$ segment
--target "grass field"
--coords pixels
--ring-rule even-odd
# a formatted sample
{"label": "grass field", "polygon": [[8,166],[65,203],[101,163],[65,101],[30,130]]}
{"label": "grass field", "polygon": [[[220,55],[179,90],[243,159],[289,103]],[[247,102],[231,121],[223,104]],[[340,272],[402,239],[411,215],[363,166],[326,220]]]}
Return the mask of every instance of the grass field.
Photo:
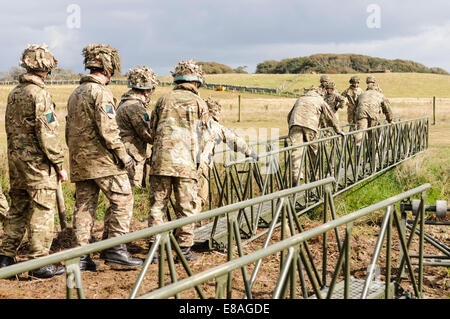
{"label": "grass field", "polygon": [[[393,98],[401,97],[418,98],[429,98],[433,96],[440,98],[450,97],[450,75],[443,75],[423,73],[379,73],[374,75],[386,96]],[[293,92],[314,85],[319,85],[320,74],[219,74],[217,75],[207,75],[205,80],[209,83],[220,84],[230,84],[246,86],[277,88],[284,85],[286,91]],[[368,74],[331,74],[330,77],[336,84],[338,90],[342,91],[349,85],[348,81],[352,75],[357,75],[361,78],[360,86],[366,88],[365,80]],[[162,77],[166,81],[171,81],[170,77]]]}

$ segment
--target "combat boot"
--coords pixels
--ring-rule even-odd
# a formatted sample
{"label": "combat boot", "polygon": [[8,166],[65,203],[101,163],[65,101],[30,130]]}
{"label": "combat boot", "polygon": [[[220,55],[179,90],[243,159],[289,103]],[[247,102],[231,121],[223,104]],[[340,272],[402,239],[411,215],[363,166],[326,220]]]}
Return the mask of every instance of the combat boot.
{"label": "combat boot", "polygon": [[106,265],[114,266],[118,266],[130,268],[134,268],[142,266],[143,262],[142,260],[137,258],[133,258],[127,250],[125,245],[121,245],[115,246],[104,251],[104,253],[102,256],[105,261]]}
{"label": "combat boot", "polygon": [[[187,261],[194,261],[198,259],[197,255],[192,252],[191,251],[191,247],[180,247],[182,253],[184,257]],[[180,258],[178,257],[177,256],[176,261],[177,263],[181,262]]]}
{"label": "combat boot", "polygon": [[44,279],[46,278],[50,278],[56,276],[61,275],[65,273],[65,268],[60,266],[51,265],[47,265],[35,270],[29,272],[29,275],[35,277]]}
{"label": "combat boot", "polygon": [[8,256],[2,255],[0,255],[0,268],[7,267],[11,265],[15,264],[15,262],[13,258]]}
{"label": "combat boot", "polygon": [[97,271],[98,267],[98,263],[94,262],[91,258],[89,254],[84,255],[80,256],[80,264],[79,262],[80,271]]}

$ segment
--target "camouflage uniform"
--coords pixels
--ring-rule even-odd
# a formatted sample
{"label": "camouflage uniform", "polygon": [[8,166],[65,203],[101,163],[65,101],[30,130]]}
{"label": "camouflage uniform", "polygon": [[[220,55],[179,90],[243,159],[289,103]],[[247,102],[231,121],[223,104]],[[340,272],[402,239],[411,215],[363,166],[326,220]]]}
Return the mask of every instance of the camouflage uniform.
{"label": "camouflage uniform", "polygon": [[355,118],[355,111],[357,103],[359,97],[363,92],[363,90],[359,87],[355,87],[351,85],[347,88],[347,89],[342,92],[342,96],[346,97],[348,101],[347,106],[347,120],[349,124],[354,124],[356,123]]}
{"label": "camouflage uniform", "polygon": [[3,223],[7,215],[9,209],[9,205],[7,200],[3,192],[1,185],[0,186],[0,222],[2,222]]}
{"label": "camouflage uniform", "polygon": [[[176,202],[175,211],[177,218],[192,216],[198,209],[196,201],[199,157],[202,147],[202,131],[207,123],[208,111],[206,104],[198,94],[198,90],[192,83],[185,82],[176,85],[174,89],[160,98],[157,102],[151,120],[151,129],[154,140],[151,159],[150,180],[150,210],[148,222],[149,227],[156,226],[164,223],[163,218],[171,192],[173,187]],[[194,225],[188,225],[178,229],[176,234],[181,247],[189,247],[193,245]],[[191,60],[186,65],[182,61],[175,71],[181,66],[185,68],[191,68],[190,73],[199,72],[195,69],[196,65]],[[174,73],[174,82],[178,80]]]}
{"label": "camouflage uniform", "polygon": [[[319,86],[315,87],[314,88],[319,95],[323,97],[327,94],[326,85],[330,80],[329,76],[327,75],[322,75],[319,81],[321,84]],[[328,82],[324,84],[321,83],[323,82]]]}
{"label": "camouflage uniform", "polygon": [[[319,135],[319,128],[321,115],[331,125],[336,132],[341,132],[339,127],[337,118],[328,105],[316,90],[312,89],[303,94],[296,102],[288,115],[289,135],[290,145],[296,145],[312,141],[317,139]],[[303,178],[303,172],[299,172],[300,168],[300,162],[303,155],[304,147],[300,147],[293,150],[292,154],[293,172],[294,180],[298,180],[298,174],[300,174],[300,178]],[[317,153],[317,144],[313,144],[307,147],[309,147],[312,160],[315,160]]]}
{"label": "camouflage uniform", "polygon": [[67,107],[68,113],[66,120],[66,138],[69,149],[71,182],[76,183],[76,202],[74,214],[74,228],[79,246],[89,243],[93,223],[95,219],[99,190],[105,194],[110,203],[104,219],[104,239],[118,236],[128,233],[133,209],[133,197],[125,166],[129,157],[120,137],[120,132],[116,120],[116,103],[111,91],[106,86],[103,78],[92,74],[81,77],[80,85],[73,91],[69,98]]}
{"label": "camouflage uniform", "polygon": [[14,257],[27,228],[30,242],[29,258],[35,258],[48,255],[53,238],[54,218],[56,205],[57,171],[63,171],[63,153],[58,134],[59,123],[55,113],[55,109],[49,93],[44,88],[44,82],[42,78],[32,73],[27,73],[19,77],[19,85],[9,93],[5,119],[8,148],[8,162],[9,166],[11,207],[4,225],[5,236],[0,250],[0,254],[5,256]]}
{"label": "camouflage uniform", "polygon": [[[332,82],[328,82],[326,86],[325,87],[326,90],[330,88],[334,90],[330,93],[326,92],[325,96],[323,97],[325,102],[327,103],[333,113],[336,113],[339,109],[344,107],[347,102],[347,99],[341,95],[337,92],[336,93],[335,84]],[[327,122],[325,119],[324,115],[322,115],[320,121],[320,128],[324,128],[328,127]]]}
{"label": "camouflage uniform", "polygon": [[328,91],[324,98],[325,102],[329,105],[330,108],[335,114],[339,109],[344,108],[345,104],[348,102],[346,98],[340,94],[336,92],[334,92],[328,93]]}
{"label": "camouflage uniform", "polygon": [[144,167],[146,160],[149,157],[147,144],[153,144],[153,138],[150,131],[150,116],[151,112],[147,108],[147,100],[144,95],[132,89],[123,95],[121,102],[118,106],[116,120],[120,130],[120,135],[123,142],[128,153],[133,159],[133,164],[128,171],[128,175],[132,188],[136,187],[141,188],[142,186]]}
{"label": "camouflage uniform", "polygon": [[151,94],[158,84],[156,74],[150,69],[145,66],[141,67],[139,66],[129,70],[127,78],[128,86],[132,89],[124,94],[118,107],[116,120],[120,130],[120,135],[129,155],[133,158],[133,165],[129,165],[128,169],[128,175],[132,188],[137,187],[142,189],[144,174],[144,168],[149,157],[147,144],[153,144],[153,139],[150,129],[150,112],[147,108],[150,101]]}
{"label": "camouflage uniform", "polygon": [[205,143],[203,151],[200,158],[201,163],[199,173],[198,192],[200,205],[199,210],[207,202],[209,189],[208,186],[208,173],[213,161],[215,147],[222,143],[226,143],[228,147],[236,152],[240,152],[244,154],[248,157],[253,153],[243,138],[239,137],[234,131],[222,125],[215,119],[211,118],[208,122],[207,128],[204,132],[203,136]]}
{"label": "camouflage uniform", "polygon": [[[390,103],[388,99],[374,87],[370,83],[368,86],[368,90],[364,92],[359,96],[358,103],[356,110],[357,129],[360,130],[375,126],[379,124],[379,116],[382,111],[385,115],[387,120],[390,124],[392,121],[392,112],[390,108]],[[358,133],[356,137],[356,142],[358,146],[361,144],[362,138],[363,133]]]}

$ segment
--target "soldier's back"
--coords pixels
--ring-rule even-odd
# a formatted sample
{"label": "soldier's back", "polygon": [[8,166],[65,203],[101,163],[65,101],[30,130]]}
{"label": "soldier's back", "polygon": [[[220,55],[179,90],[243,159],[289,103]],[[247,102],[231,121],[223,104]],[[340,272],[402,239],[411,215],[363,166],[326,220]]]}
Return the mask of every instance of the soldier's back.
{"label": "soldier's back", "polygon": [[384,99],[384,95],[378,91],[373,89],[365,91],[359,96],[357,110],[356,108],[357,117],[360,118],[369,117],[367,118],[377,119],[379,114],[381,110],[381,105]]}
{"label": "soldier's back", "polygon": [[[71,173],[71,181],[74,182],[121,174],[126,172],[118,167],[119,159],[109,150],[111,142],[106,140],[99,132],[101,130],[103,134],[108,133],[120,140],[119,132],[115,120],[115,103],[114,98],[110,90],[102,84],[95,81],[95,77],[91,76],[84,76],[80,84],[72,93],[69,98],[67,106],[68,112],[66,126],[66,137],[69,149],[69,153]],[[103,121],[102,116],[111,120],[110,123]]]}
{"label": "soldier's back", "polygon": [[116,119],[120,132],[120,136],[129,154],[133,157],[135,161],[141,161],[147,158],[147,144],[153,142],[150,132],[149,122],[150,120],[150,113],[145,104],[142,97],[141,99],[137,94],[138,93],[128,92],[122,96],[122,99],[116,111]]}
{"label": "soldier's back", "polygon": [[324,102],[323,98],[319,96],[302,96],[295,102],[294,106],[289,115],[288,122],[290,127],[296,125],[304,127],[309,128],[315,131],[318,131],[319,124],[319,120],[321,115],[321,106]]}
{"label": "soldier's back", "polygon": [[[43,87],[43,81],[34,78],[34,76],[26,74],[21,77],[20,82],[8,95],[8,101],[5,116],[5,125],[7,137],[8,155],[8,160],[11,189],[23,189],[56,188],[56,175],[40,145],[36,132],[36,127],[38,119],[36,115],[46,111],[48,106],[52,104],[51,98],[49,94]],[[47,125],[57,128],[57,122],[54,114],[49,112]]]}
{"label": "soldier's back", "polygon": [[197,178],[196,166],[199,161],[201,142],[201,136],[204,117],[207,112],[207,107],[204,101],[186,84],[181,84],[158,100],[155,107],[152,117],[156,118],[155,128],[153,133],[154,139],[152,151],[151,170],[150,175],[156,175],[171,176],[191,178]]}

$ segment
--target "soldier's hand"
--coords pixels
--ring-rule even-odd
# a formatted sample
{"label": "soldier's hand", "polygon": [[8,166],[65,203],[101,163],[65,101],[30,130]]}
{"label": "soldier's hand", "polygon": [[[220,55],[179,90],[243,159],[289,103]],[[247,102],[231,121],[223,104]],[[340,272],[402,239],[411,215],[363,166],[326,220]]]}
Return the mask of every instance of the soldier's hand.
{"label": "soldier's hand", "polygon": [[67,170],[62,169],[62,170],[58,172],[58,179],[60,182],[64,182],[68,180],[68,175],[66,171]]}
{"label": "soldier's hand", "polygon": [[250,155],[248,156],[251,157],[253,160],[258,161],[259,157],[257,153],[256,155],[256,153],[252,151]]}
{"label": "soldier's hand", "polygon": [[342,131],[341,131],[337,133],[343,137],[345,137],[345,133]]}

